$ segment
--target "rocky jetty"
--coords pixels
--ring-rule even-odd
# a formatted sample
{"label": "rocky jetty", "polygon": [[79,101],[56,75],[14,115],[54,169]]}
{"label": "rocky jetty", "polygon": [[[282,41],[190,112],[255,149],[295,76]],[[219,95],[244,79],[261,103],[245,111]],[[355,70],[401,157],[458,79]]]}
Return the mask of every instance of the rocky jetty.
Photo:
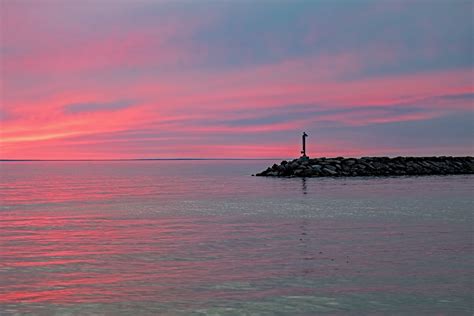
{"label": "rocky jetty", "polygon": [[351,158],[338,157],[336,158],[317,158],[311,159],[307,157],[303,157],[289,161],[282,161],[279,165],[275,164],[255,176],[292,177],[341,177],[364,176],[392,176],[415,175],[435,175],[458,174],[474,174],[474,157],[460,157],[442,156],[440,157],[397,157],[393,158],[385,157],[373,157]]}

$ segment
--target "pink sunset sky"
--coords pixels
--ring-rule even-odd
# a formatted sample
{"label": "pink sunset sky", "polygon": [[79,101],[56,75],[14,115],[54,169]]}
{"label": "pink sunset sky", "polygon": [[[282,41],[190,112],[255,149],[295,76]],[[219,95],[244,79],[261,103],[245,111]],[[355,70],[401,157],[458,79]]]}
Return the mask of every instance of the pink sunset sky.
{"label": "pink sunset sky", "polygon": [[307,148],[310,156],[425,155],[470,155],[474,154],[473,21],[473,2],[460,0],[404,1],[255,1],[233,0],[229,1],[65,0],[0,0],[0,159],[90,159],[191,157],[202,158],[288,158],[299,156],[301,132],[306,131],[309,135]]}

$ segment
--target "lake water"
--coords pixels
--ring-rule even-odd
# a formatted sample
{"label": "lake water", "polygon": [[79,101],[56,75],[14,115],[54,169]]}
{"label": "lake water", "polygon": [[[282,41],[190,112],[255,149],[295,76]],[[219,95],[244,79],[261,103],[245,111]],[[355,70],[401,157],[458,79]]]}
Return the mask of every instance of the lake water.
{"label": "lake water", "polygon": [[106,161],[100,162],[9,162],[0,164],[0,315],[28,314],[41,315],[151,315],[164,314],[175,315],[202,314],[225,315],[258,314],[262,315],[367,314],[442,314],[471,315],[473,311],[473,175],[411,177],[292,179],[250,177],[275,161]]}

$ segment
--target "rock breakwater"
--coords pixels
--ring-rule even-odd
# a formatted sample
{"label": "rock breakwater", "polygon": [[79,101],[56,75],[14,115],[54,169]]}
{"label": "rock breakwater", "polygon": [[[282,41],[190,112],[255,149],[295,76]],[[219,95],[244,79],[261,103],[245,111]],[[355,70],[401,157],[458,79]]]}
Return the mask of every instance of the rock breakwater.
{"label": "rock breakwater", "polygon": [[392,176],[415,175],[435,175],[458,174],[474,174],[474,157],[469,156],[463,157],[439,156],[441,157],[397,157],[393,158],[385,157],[373,157],[351,158],[338,157],[336,158],[312,158],[304,157],[290,161],[282,161],[279,165],[275,164],[264,171],[256,174],[256,176],[295,177],[340,177],[363,176]]}

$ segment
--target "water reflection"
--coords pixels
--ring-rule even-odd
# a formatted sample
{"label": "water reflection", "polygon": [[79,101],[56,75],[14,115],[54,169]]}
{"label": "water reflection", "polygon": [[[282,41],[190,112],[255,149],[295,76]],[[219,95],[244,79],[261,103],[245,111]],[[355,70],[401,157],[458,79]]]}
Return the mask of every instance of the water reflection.
{"label": "water reflection", "polygon": [[[469,178],[431,178],[429,189],[423,179],[402,182],[398,179],[356,180],[345,186],[333,179],[265,179],[241,175],[250,174],[244,165],[223,175],[196,171],[196,165],[170,170],[153,165],[118,164],[89,169],[84,165],[78,165],[73,176],[70,169],[57,167],[41,170],[22,168],[1,178],[2,210],[0,221],[0,309],[2,314],[128,314],[138,311],[148,314],[230,313],[241,314],[273,314],[278,313],[299,314],[338,313],[350,310],[360,314],[401,312],[400,306],[430,314],[441,311],[447,314],[451,312],[469,313],[471,308],[470,285],[467,281],[472,277],[472,222]],[[448,195],[446,188],[456,188],[455,194]],[[252,165],[251,170],[261,169]]]}
{"label": "water reflection", "polygon": [[307,194],[307,185],[306,181],[307,181],[305,177],[303,177],[302,179],[301,177],[302,185],[302,190],[303,194]]}
{"label": "water reflection", "polygon": [[[434,223],[422,226],[398,225],[383,223],[360,222],[355,226],[349,222],[328,220],[259,218],[239,217],[219,217],[139,218],[96,215],[80,216],[40,216],[34,218],[19,217],[1,221],[2,259],[0,289],[0,304],[36,303],[49,304],[109,303],[155,301],[176,309],[175,302],[187,302],[192,308],[220,300],[253,301],[274,297],[315,295],[349,295],[354,291],[372,293],[374,300],[384,288],[394,295],[407,292],[428,295],[436,284],[437,291],[465,291],[466,284],[455,281],[471,274],[467,262],[453,261],[452,255],[468,257],[470,232],[458,226],[443,227],[443,231]],[[423,280],[414,286],[411,281],[412,274]],[[393,273],[403,265],[403,274]],[[378,280],[384,280],[383,287]]]}

